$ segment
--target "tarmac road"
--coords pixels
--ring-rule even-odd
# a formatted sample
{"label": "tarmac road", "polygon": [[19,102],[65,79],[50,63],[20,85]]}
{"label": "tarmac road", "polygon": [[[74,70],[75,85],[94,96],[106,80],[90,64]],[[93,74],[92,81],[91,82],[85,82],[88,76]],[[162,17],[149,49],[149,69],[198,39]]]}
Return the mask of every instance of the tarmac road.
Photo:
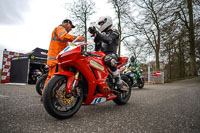
{"label": "tarmac road", "polygon": [[144,89],[132,88],[132,95],[128,103],[123,106],[119,106],[111,101],[94,105],[86,106],[82,106],[80,110],[72,118],[63,120],[58,120],[48,115],[40,101],[40,96],[36,93],[34,85],[27,85],[23,86],[0,84],[0,133],[13,132],[23,133],[32,132],[64,132],[68,133],[77,132],[83,132],[94,133],[98,132],[105,133],[124,133],[128,132],[143,133],[194,133],[200,133],[200,77],[195,78],[162,85],[146,85]]}

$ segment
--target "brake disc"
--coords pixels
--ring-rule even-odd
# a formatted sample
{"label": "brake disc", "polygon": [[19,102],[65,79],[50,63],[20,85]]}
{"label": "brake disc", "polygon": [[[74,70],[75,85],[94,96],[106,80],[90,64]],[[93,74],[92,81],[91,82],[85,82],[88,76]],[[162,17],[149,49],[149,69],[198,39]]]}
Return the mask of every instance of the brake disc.
{"label": "brake disc", "polygon": [[57,99],[59,104],[63,107],[68,108],[70,108],[74,106],[77,100],[77,98],[69,94],[71,96],[66,97],[66,92],[67,94],[66,89],[66,83],[65,83],[61,85],[58,90],[58,95]]}

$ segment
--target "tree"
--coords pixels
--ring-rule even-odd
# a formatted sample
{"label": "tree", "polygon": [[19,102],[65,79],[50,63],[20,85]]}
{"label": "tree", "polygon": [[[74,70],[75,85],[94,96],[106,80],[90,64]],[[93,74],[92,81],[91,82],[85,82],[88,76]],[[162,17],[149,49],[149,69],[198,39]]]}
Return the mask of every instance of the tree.
{"label": "tree", "polygon": [[68,6],[67,7],[68,11],[69,11],[71,16],[73,20],[77,23],[78,31],[81,31],[81,29],[84,29],[85,41],[86,43],[87,41],[87,26],[90,16],[94,14],[95,12],[95,3],[91,0],[77,0],[79,1],[74,1],[73,3]]}
{"label": "tree", "polygon": [[119,37],[118,50],[118,54],[120,57],[121,51],[121,41],[123,40],[122,36],[123,32],[123,25],[122,27],[123,19],[125,18],[124,16],[128,13],[130,8],[129,7],[130,0],[108,0],[108,2],[109,2],[113,5],[118,21],[118,25]]}
{"label": "tree", "polygon": [[197,75],[196,62],[195,47],[195,43],[194,28],[193,15],[193,11],[192,0],[187,0],[188,9],[189,19],[189,30],[188,28],[189,32],[190,48],[190,66],[191,70],[190,70],[192,75]]}
{"label": "tree", "polygon": [[[194,0],[193,7],[194,21],[194,23],[195,27],[194,25],[195,32],[194,30],[195,36],[195,47],[196,47],[198,51],[196,55],[199,60],[200,60],[200,11],[199,13],[200,7],[200,1],[198,0]],[[200,63],[199,65],[199,70],[200,68]]]}
{"label": "tree", "polygon": [[170,6],[168,2],[170,1],[168,0],[162,0],[164,1],[158,0],[138,0],[134,2],[140,12],[140,19],[132,17],[134,16],[128,15],[127,15],[129,19],[135,27],[135,31],[139,31],[138,32],[145,37],[146,42],[155,53],[156,61],[156,69],[159,70],[160,68],[159,57],[160,59],[159,53],[160,55],[160,49],[162,42],[161,43],[162,28],[164,24],[168,21],[169,17],[171,14],[168,13],[168,7]]}
{"label": "tree", "polygon": [[[187,0],[186,4],[185,1],[183,1],[180,3],[179,4],[179,11],[177,11],[178,15],[179,15],[179,19],[184,23],[184,25],[187,29],[189,34],[188,35],[190,47],[190,54],[189,52],[190,58],[190,74],[193,75],[197,75],[196,60],[196,54],[195,47],[196,49],[195,42],[195,36],[194,29],[195,31],[193,16],[193,9],[192,0]],[[186,7],[188,8],[183,8]],[[186,5],[187,2],[187,6]],[[188,10],[185,10],[186,9]]]}
{"label": "tree", "polygon": [[[183,0],[179,1],[173,0],[133,0],[134,6],[131,7],[137,7],[136,10],[130,9],[133,13],[126,15],[128,23],[128,30],[136,33],[132,36],[135,38],[134,43],[136,44],[135,46],[142,48],[147,54],[153,51],[155,53],[156,61],[156,66],[158,70],[161,61],[167,66],[165,68],[167,71],[170,79],[177,78],[182,78],[189,75],[196,75],[196,59],[199,58],[200,60],[200,46],[197,44],[200,44],[200,11],[200,4],[198,0],[193,0],[192,2],[188,0]],[[132,51],[130,41],[125,45]],[[137,13],[139,15],[133,15]],[[133,51],[138,51],[137,49]]]}

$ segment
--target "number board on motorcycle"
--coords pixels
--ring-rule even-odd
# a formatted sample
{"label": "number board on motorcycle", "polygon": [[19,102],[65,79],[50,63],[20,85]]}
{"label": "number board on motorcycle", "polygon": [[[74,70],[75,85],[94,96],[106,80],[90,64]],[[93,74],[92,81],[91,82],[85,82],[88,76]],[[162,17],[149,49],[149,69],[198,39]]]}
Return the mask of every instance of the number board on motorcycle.
{"label": "number board on motorcycle", "polygon": [[106,100],[106,98],[104,97],[98,97],[94,99],[91,104],[95,104],[99,103],[107,101]]}

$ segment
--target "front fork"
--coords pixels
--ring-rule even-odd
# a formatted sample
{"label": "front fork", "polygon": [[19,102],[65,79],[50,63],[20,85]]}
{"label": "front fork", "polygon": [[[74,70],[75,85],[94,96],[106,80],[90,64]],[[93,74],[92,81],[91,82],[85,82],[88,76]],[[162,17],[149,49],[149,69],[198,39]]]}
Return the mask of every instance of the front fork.
{"label": "front fork", "polygon": [[75,75],[75,76],[68,77],[68,82],[66,86],[67,94],[70,94],[74,92],[75,91],[76,91],[78,96],[80,95],[80,93],[77,87],[76,87],[78,83],[79,71],[77,71]]}
{"label": "front fork", "polygon": [[75,78],[72,85],[72,89],[74,89],[77,84],[78,79],[79,75],[79,71],[75,74]]}

